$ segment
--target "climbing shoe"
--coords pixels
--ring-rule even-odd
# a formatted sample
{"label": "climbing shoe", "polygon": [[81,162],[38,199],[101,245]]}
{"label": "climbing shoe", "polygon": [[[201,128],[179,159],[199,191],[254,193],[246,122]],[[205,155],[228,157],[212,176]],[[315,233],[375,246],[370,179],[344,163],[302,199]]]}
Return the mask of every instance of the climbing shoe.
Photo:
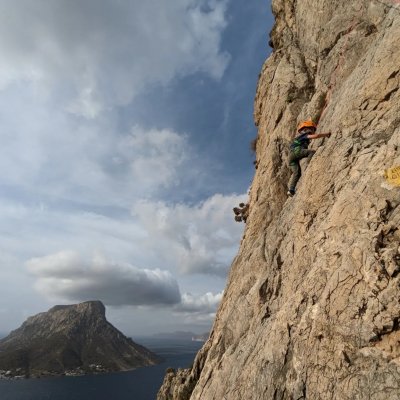
{"label": "climbing shoe", "polygon": [[293,197],[295,194],[295,190],[289,189],[287,193],[288,196]]}

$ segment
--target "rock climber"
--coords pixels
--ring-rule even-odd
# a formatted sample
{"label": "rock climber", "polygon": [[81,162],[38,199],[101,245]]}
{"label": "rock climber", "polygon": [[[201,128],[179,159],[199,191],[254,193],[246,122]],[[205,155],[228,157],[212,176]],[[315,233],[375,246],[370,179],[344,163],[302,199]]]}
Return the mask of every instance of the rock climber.
{"label": "rock climber", "polygon": [[311,120],[300,122],[297,131],[299,135],[294,139],[290,146],[289,162],[289,166],[292,171],[292,173],[289,184],[288,196],[294,196],[297,184],[301,176],[301,171],[300,160],[304,158],[311,158],[315,154],[315,150],[309,150],[308,147],[310,143],[310,140],[326,137],[330,137],[332,133],[322,133],[316,134],[317,125]]}

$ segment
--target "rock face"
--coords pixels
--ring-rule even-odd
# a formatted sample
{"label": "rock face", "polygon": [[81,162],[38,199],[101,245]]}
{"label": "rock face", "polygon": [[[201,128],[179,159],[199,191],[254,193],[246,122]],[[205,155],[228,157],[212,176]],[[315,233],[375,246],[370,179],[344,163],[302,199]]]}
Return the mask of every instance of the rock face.
{"label": "rock face", "polygon": [[[400,393],[400,188],[385,183],[384,170],[400,164],[400,5],[398,0],[272,0],[276,22],[271,34],[272,54],[263,66],[256,96],[254,117],[259,130],[257,145],[258,166],[250,192],[250,212],[239,252],[233,263],[224,296],[217,315],[210,338],[197,356],[192,369],[168,373],[158,396],[158,400],[233,400],[248,399],[399,400]],[[287,184],[290,174],[287,164],[288,144],[293,137],[298,122],[310,118],[319,122],[319,132],[332,132],[332,138],[314,140],[311,147],[317,152],[303,172],[295,198],[286,198]]]}
{"label": "rock face", "polygon": [[74,305],[55,306],[47,312],[38,314],[27,319],[22,326],[0,341],[0,370],[12,372],[8,375],[24,375],[30,377],[68,373],[72,374],[77,373],[116,371],[127,370],[142,366],[152,365],[160,361],[158,357],[145,348],[135,343],[130,339],[126,337],[106,320],[104,305],[97,300]]}

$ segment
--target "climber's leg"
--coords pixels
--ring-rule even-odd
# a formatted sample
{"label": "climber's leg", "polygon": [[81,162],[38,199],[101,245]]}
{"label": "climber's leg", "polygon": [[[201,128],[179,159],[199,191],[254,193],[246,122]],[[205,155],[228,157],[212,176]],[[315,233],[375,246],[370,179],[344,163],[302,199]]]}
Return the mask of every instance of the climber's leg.
{"label": "climber's leg", "polygon": [[303,149],[302,149],[297,153],[296,158],[299,160],[304,158],[308,158],[311,159],[313,155],[314,155],[316,151],[315,150]]}
{"label": "climber's leg", "polygon": [[308,159],[311,159],[315,153],[317,151],[313,150],[306,150],[308,154],[307,155]]}
{"label": "climber's leg", "polygon": [[289,158],[289,166],[292,172],[291,179],[290,177],[289,184],[289,188],[288,195],[294,196],[293,195],[295,194],[295,190],[297,183],[299,180],[301,176],[301,169],[299,160],[296,155],[292,153]]}
{"label": "climber's leg", "polygon": [[301,149],[291,153],[289,159],[289,166],[292,171],[292,174],[289,183],[289,188],[288,195],[294,196],[295,192],[296,186],[301,176],[301,171],[300,160],[304,158],[311,158],[315,154],[315,150]]}

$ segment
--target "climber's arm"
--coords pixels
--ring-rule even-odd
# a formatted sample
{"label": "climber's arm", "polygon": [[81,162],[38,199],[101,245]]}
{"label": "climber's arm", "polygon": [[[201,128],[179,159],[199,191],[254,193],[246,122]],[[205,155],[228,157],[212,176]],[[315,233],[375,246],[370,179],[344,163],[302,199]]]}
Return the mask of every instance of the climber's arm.
{"label": "climber's arm", "polygon": [[320,138],[329,137],[331,136],[331,133],[321,133],[317,134],[313,134],[307,135],[307,138],[310,139],[316,139]]}

